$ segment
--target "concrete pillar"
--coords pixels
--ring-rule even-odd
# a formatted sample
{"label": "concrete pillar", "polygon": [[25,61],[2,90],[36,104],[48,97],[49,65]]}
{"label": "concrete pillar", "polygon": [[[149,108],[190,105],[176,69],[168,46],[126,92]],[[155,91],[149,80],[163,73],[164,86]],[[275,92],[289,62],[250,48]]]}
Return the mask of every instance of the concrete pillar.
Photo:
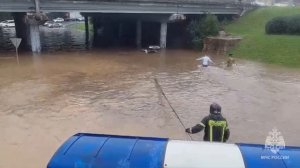
{"label": "concrete pillar", "polygon": [[120,40],[123,36],[123,24],[124,23],[120,22],[118,28],[118,39]]}
{"label": "concrete pillar", "polygon": [[142,38],[142,24],[141,20],[138,20],[136,26],[136,44],[137,48],[141,48]]}
{"label": "concrete pillar", "polygon": [[39,13],[40,11],[40,4],[39,0],[35,0],[36,13]]}
{"label": "concrete pillar", "polygon": [[96,46],[97,42],[98,34],[98,21],[97,17],[93,15],[92,17],[93,29],[93,46]]}
{"label": "concrete pillar", "polygon": [[162,48],[166,48],[167,44],[167,22],[162,22],[161,24],[160,39],[160,47]]}
{"label": "concrete pillar", "polygon": [[31,36],[26,38],[30,39],[30,41],[31,49],[33,53],[38,53],[38,55],[41,51],[40,33],[39,28],[40,22],[44,20],[44,14],[43,16],[40,12],[40,0],[34,0],[36,9],[35,13],[31,13],[27,14],[26,19],[27,24],[29,28],[29,36]]}
{"label": "concrete pillar", "polygon": [[41,51],[40,35],[39,28],[39,24],[35,23],[31,23],[30,25],[29,23],[30,35],[30,40],[32,52],[36,53],[40,53]]}
{"label": "concrete pillar", "polygon": [[97,23],[98,25],[97,20],[98,19],[94,16],[91,17],[91,18],[93,25],[93,33],[94,37],[97,36],[98,33],[97,28]]}
{"label": "concrete pillar", "polygon": [[123,45],[124,43],[123,35],[124,31],[123,29],[124,25],[124,23],[120,22],[118,26],[118,38],[116,42],[116,45],[119,46]]}
{"label": "concrete pillar", "polygon": [[84,16],[85,22],[85,27],[86,41],[87,46],[89,43],[89,21],[88,16]]}
{"label": "concrete pillar", "polygon": [[19,47],[19,49],[28,49],[28,42],[27,44],[28,40],[27,35],[28,31],[27,30],[27,26],[25,22],[25,19],[26,13],[21,12],[17,12],[12,14],[15,22],[15,26],[16,36],[17,38],[21,38],[22,39],[21,43]]}

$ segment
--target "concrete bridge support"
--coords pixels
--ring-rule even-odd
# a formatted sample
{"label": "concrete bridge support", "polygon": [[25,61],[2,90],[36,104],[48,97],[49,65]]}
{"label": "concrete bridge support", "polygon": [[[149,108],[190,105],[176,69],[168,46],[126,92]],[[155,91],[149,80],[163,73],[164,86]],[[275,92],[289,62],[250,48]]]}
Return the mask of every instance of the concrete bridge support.
{"label": "concrete bridge support", "polygon": [[21,43],[19,47],[20,49],[24,49],[24,50],[28,49],[28,36],[27,38],[28,31],[27,26],[25,22],[25,19],[26,13],[22,12],[17,12],[19,13],[14,13],[12,14],[15,22],[15,26],[16,36],[17,38],[21,38],[22,39]]}
{"label": "concrete bridge support", "polygon": [[97,40],[96,40],[98,36],[98,29],[100,29],[99,26],[98,20],[95,16],[91,16],[92,21],[93,25],[93,44],[95,44]]}
{"label": "concrete bridge support", "polygon": [[141,20],[137,20],[136,31],[136,44],[137,48],[141,48],[142,40],[142,21]]}
{"label": "concrete bridge support", "polygon": [[118,25],[118,40],[117,44],[120,45],[120,40],[122,39],[123,35],[123,30],[124,32],[123,28],[123,24],[121,21]]}
{"label": "concrete bridge support", "polygon": [[36,53],[40,53],[41,52],[41,48],[39,26],[39,21],[36,21],[36,17],[34,14],[30,15],[26,15],[26,13],[13,13],[13,16],[15,21],[15,25],[16,35],[17,37],[22,39],[20,46],[21,49],[29,49],[29,45],[31,48],[32,52]]}
{"label": "concrete bridge support", "polygon": [[[39,25],[43,24],[47,19],[48,19],[46,15],[40,12],[40,1],[38,0],[34,0],[35,6],[35,12],[27,13],[27,15],[24,14],[26,13],[20,14],[14,14],[16,15],[15,19],[18,22],[16,26],[16,30],[17,34],[20,34],[20,36],[23,40],[21,41],[29,43],[30,44],[32,52],[35,53],[40,53],[41,51],[40,33],[39,29]],[[25,35],[26,33],[26,37]]]}
{"label": "concrete bridge support", "polygon": [[41,44],[40,39],[39,24],[37,23],[31,23],[27,26],[29,26],[30,34],[30,39],[31,49],[33,53],[40,53],[41,51]]}
{"label": "concrete bridge support", "polygon": [[167,14],[156,15],[152,14],[134,15],[136,14],[125,14],[121,15],[116,13],[110,14],[86,13],[91,17],[93,21],[94,31],[94,38],[93,45],[96,46],[101,47],[118,46],[135,47],[139,48],[143,47],[147,47],[150,45],[158,45],[162,48],[167,48],[167,39],[168,23],[169,15]]}
{"label": "concrete bridge support", "polygon": [[160,47],[162,48],[166,48],[167,44],[167,22],[163,21],[162,23],[161,21],[160,37]]}
{"label": "concrete bridge support", "polygon": [[87,47],[89,44],[89,20],[88,16],[84,16],[85,22],[85,34],[86,38],[85,40]]}
{"label": "concrete bridge support", "polygon": [[42,20],[40,13],[40,0],[35,0],[35,9],[36,7],[35,13],[29,14],[27,17],[27,21],[29,28],[30,36],[30,40],[31,48],[33,53],[40,53],[41,51],[40,33],[39,29],[39,25],[40,25],[39,21]]}

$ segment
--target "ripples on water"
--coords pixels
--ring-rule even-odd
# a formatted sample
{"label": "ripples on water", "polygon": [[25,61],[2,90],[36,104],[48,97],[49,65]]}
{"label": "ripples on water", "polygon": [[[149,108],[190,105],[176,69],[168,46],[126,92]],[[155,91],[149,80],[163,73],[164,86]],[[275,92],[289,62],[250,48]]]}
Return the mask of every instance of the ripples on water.
{"label": "ripples on water", "polygon": [[[37,168],[44,167],[58,146],[71,135],[80,132],[87,132],[115,134],[168,137],[176,139],[187,139],[183,129],[165,101],[160,105],[158,94],[153,79],[157,78],[164,91],[186,126],[192,126],[200,121],[208,112],[210,102],[219,102],[222,106],[223,114],[227,117],[232,134],[230,138],[230,142],[264,143],[266,137],[273,127],[277,127],[282,133],[287,145],[299,145],[299,120],[300,96],[300,71],[268,66],[241,60],[237,60],[237,66],[232,69],[224,68],[224,58],[219,56],[213,56],[217,66],[206,68],[200,68],[195,60],[200,54],[194,51],[182,50],[169,50],[160,53],[147,55],[141,52],[133,50],[93,50],[85,51],[85,38],[83,33],[69,32],[63,29],[53,31],[41,36],[50,36],[42,39],[44,47],[53,42],[49,51],[69,49],[73,52],[62,51],[33,56],[21,52],[19,67],[12,57],[7,59],[0,58],[0,130],[1,134],[0,145],[0,167],[10,167]],[[70,43],[61,43],[53,41],[50,37],[57,39],[67,39]],[[192,137],[196,140],[202,139],[202,134],[197,134]],[[18,163],[14,159],[17,153]],[[13,52],[7,54],[13,56]],[[74,49],[77,44],[79,48]]]}

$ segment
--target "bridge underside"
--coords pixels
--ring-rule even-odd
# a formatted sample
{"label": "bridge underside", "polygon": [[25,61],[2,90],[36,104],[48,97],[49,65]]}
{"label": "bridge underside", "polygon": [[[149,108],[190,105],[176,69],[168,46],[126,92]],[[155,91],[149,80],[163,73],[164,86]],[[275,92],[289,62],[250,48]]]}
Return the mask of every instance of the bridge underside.
{"label": "bridge underside", "polygon": [[[186,20],[179,20],[175,22],[169,20],[170,14],[138,14],[102,13],[82,13],[86,19],[86,43],[89,47],[91,43],[95,47],[130,47],[145,48],[151,45],[156,45],[162,48],[185,48],[191,46],[191,38],[187,30],[187,27],[191,21],[196,20],[204,16],[205,15],[198,15],[186,14]],[[15,12],[13,13],[16,24],[17,37],[22,38],[21,46],[31,46],[33,52],[40,51],[33,49],[41,46],[35,42],[39,32],[38,27],[37,26],[24,23],[24,16],[25,18],[27,13]],[[91,21],[93,28],[93,37],[91,40],[89,35],[88,20]],[[230,20],[236,15],[218,15],[221,22],[223,19]],[[35,32],[30,30],[34,30],[31,28],[37,28]]]}
{"label": "bridge underside", "polygon": [[127,47],[146,47],[150,45],[157,45],[163,48],[167,47],[176,48],[183,47],[187,46],[187,33],[186,28],[189,22],[193,19],[199,18],[199,15],[186,15],[187,19],[182,21],[174,22],[169,22],[168,19],[171,14],[142,14],[138,15],[132,14],[120,14],[116,13],[112,14],[92,13],[84,13],[92,19],[94,34],[93,42],[94,46],[101,47],[118,46]]}
{"label": "bridge underside", "polygon": [[[232,0],[201,0],[116,0],[68,0],[0,0],[0,12],[24,13],[20,16],[15,15],[15,20],[21,22],[27,13],[34,13],[38,9],[42,12],[69,12],[73,11],[82,12],[86,18],[89,16],[93,21],[94,35],[94,43],[107,45],[109,43],[118,45],[122,43],[127,44],[131,44],[140,48],[140,47],[154,44],[159,45],[163,48],[167,47],[167,41],[183,42],[187,40],[182,39],[186,31],[186,27],[190,21],[191,16],[198,16],[204,14],[239,15],[243,9],[243,5]],[[30,39],[33,52],[40,51],[39,29],[38,25],[33,24],[29,24],[28,29],[30,30],[29,37],[21,37]],[[187,16],[187,20],[180,23],[174,23],[170,22],[169,17],[175,13],[183,14]],[[20,28],[22,23],[16,25],[16,31],[25,31]],[[25,33],[17,32],[19,38]],[[89,32],[87,27],[86,32],[88,38]],[[179,46],[183,44],[176,44],[173,46]],[[86,27],[88,26],[87,18]],[[38,1],[37,6],[35,1]]]}
{"label": "bridge underside", "polygon": [[[240,4],[233,1],[223,0],[225,1],[208,1],[198,0],[177,2],[165,0],[166,1],[156,0],[145,0],[135,1],[131,0],[121,1],[89,1],[71,1],[67,0],[63,1],[57,0],[40,0],[40,10],[44,12],[63,12],[76,11],[80,12],[103,13],[135,13],[164,14],[171,14],[176,12],[184,14],[201,14],[205,13],[218,14],[240,14],[242,9]],[[35,5],[34,0],[22,1],[24,0],[0,0],[0,12],[31,12],[35,10]]]}

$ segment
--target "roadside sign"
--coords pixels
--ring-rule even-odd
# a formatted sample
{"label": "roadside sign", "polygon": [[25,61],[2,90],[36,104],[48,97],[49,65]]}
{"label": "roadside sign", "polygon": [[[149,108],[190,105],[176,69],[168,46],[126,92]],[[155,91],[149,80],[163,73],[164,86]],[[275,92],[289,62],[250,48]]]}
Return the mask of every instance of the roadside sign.
{"label": "roadside sign", "polygon": [[20,38],[10,38],[11,41],[16,48],[18,48],[20,44],[22,39]]}
{"label": "roadside sign", "polygon": [[19,64],[18,52],[18,48],[22,40],[21,38],[10,38],[10,39],[12,43],[15,47],[16,51],[17,63]]}

